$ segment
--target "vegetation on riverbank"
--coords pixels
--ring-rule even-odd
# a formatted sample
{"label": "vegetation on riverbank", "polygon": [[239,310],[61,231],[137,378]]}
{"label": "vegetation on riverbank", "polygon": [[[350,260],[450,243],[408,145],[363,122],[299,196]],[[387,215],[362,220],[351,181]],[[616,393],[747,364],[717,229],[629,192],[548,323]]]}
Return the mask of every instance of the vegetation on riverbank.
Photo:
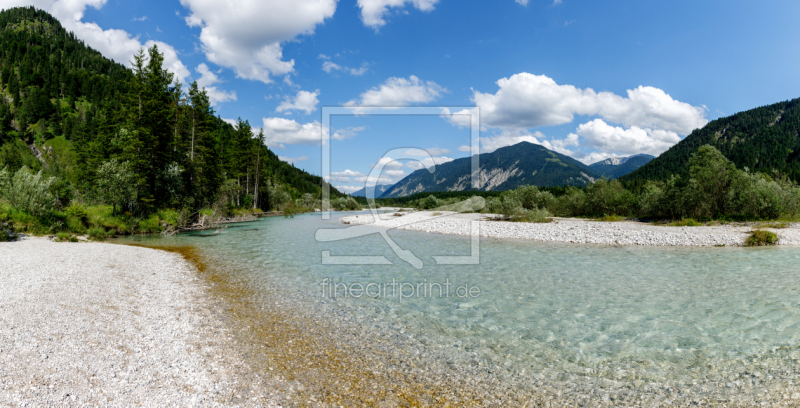
{"label": "vegetation on riverbank", "polygon": [[[0,230],[4,236],[14,231],[36,234],[86,234],[100,238],[109,234],[151,233],[180,228],[198,221],[204,215],[212,214],[217,220],[246,212],[277,211],[305,206],[309,196],[319,199],[325,181],[279,159],[266,145],[264,133],[255,134],[247,120],[225,121],[216,114],[205,90],[194,82],[183,85],[164,66],[164,58],[156,46],[135,54],[131,69],[107,59],[64,29],[55,17],[29,6],[0,11]],[[345,196],[334,188],[330,188],[333,199]]]}
{"label": "vegetation on riverbank", "polygon": [[[559,189],[541,189],[534,186],[526,186],[513,190],[492,194],[484,194],[486,204],[482,211],[488,213],[502,214],[505,219],[544,221],[553,216],[599,218],[610,221],[627,218],[674,220],[672,225],[683,226],[699,225],[699,222],[714,220],[738,220],[736,221],[794,219],[800,216],[800,186],[789,178],[777,173],[769,174],[751,172],[747,169],[740,170],[714,147],[707,145],[702,147],[689,159],[689,171],[685,177],[674,175],[666,181],[648,181],[636,190],[626,189],[620,181],[603,179],[597,180],[586,188],[566,187]],[[433,193],[404,204],[420,209],[431,209],[454,204],[462,200],[467,194],[438,197]]]}

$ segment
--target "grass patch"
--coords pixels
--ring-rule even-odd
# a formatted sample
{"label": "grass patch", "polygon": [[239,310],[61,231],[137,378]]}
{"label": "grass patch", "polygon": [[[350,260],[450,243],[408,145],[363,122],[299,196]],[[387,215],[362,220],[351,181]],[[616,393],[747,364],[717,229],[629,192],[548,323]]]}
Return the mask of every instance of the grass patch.
{"label": "grass patch", "polygon": [[769,222],[771,223],[767,223],[761,224],[757,227],[759,228],[763,228],[780,229],[788,228],[790,223],[786,222]]}
{"label": "grass patch", "polygon": [[774,245],[777,243],[778,239],[775,233],[769,231],[759,230],[753,230],[750,235],[745,241],[744,246],[765,246]]}
{"label": "grass patch", "polygon": [[68,233],[64,232],[60,232],[56,234],[55,242],[79,242],[78,237],[73,234]]}
{"label": "grass patch", "polygon": [[444,214],[440,212],[435,212],[431,214],[433,215],[431,216],[440,216]]}
{"label": "grass patch", "polygon": [[681,220],[669,222],[666,226],[681,227],[690,227],[699,226],[704,225],[691,218],[686,218]]}
{"label": "grass patch", "polygon": [[623,216],[615,215],[605,215],[602,217],[594,219],[595,221],[610,222],[616,222],[625,221],[627,218]]}

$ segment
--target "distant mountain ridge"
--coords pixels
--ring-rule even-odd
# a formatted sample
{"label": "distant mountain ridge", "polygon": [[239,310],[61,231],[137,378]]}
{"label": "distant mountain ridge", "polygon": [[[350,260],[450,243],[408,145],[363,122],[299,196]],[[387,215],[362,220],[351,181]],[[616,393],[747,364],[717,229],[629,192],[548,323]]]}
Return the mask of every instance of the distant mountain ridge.
{"label": "distant mountain ridge", "polygon": [[470,190],[491,191],[501,191],[513,189],[525,185],[533,185],[546,187],[566,185],[585,186],[601,176],[584,164],[572,158],[547,149],[539,145],[526,142],[522,142],[515,145],[504,147],[489,153],[480,154],[480,168],[474,176],[480,181],[477,190],[471,186],[471,157],[463,158],[437,165],[433,174],[426,169],[417,170],[394,185],[380,197],[384,198],[401,197],[423,192],[466,191]]}
{"label": "distant mountain ridge", "polygon": [[599,175],[613,179],[619,178],[635,170],[649,162],[655,158],[654,156],[646,154],[638,154],[633,156],[609,158],[589,165],[589,167]]}
{"label": "distant mountain ridge", "polygon": [[620,178],[624,183],[640,183],[646,180],[665,180],[673,174],[685,174],[688,170],[689,159],[700,147],[707,144],[716,148],[739,168],[768,173],[775,171],[785,174],[795,181],[800,181],[800,98],[740,112],[728,117],[716,119],[700,129],[694,131],[684,139],[656,158],[638,169]]}
{"label": "distant mountain ridge", "polygon": [[[376,193],[372,197],[376,198],[381,197],[385,192],[387,190],[393,186],[390,184],[384,184],[382,185],[375,185],[374,189]],[[357,197],[367,197],[367,191],[368,191],[367,187],[365,187],[350,194],[350,196]],[[368,189],[373,191],[373,187]]]}

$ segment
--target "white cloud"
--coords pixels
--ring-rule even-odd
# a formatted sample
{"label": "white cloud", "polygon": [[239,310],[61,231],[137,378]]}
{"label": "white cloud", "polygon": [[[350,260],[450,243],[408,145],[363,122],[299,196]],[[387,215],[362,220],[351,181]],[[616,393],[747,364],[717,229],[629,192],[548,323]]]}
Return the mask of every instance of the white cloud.
{"label": "white cloud", "polygon": [[[562,0],[554,0],[552,5],[555,5],[562,4]],[[526,0],[521,0],[524,1],[528,1]]]}
{"label": "white cloud", "polygon": [[333,186],[338,190],[349,194],[357,191],[365,187],[352,186],[338,185]]}
{"label": "white cloud", "polygon": [[[434,156],[440,156],[445,154],[450,153],[450,150],[443,148],[430,148],[428,149],[424,149],[429,155]],[[424,156],[417,150],[409,150],[404,153],[407,156]]]}
{"label": "white cloud", "polygon": [[412,4],[415,8],[422,11],[429,12],[433,10],[438,0],[358,0],[358,5],[361,9],[361,16],[363,23],[367,26],[377,30],[386,23],[383,17],[389,12],[389,8],[402,8],[408,3]]}
{"label": "white cloud", "polygon": [[321,59],[330,60],[331,57],[321,53],[322,54],[319,54],[318,58]]}
{"label": "white cloud", "polygon": [[383,173],[387,176],[392,177],[401,177],[406,175],[405,171],[403,170],[387,170]]}
{"label": "white cloud", "polygon": [[141,22],[146,21],[148,17],[146,15],[138,18],[133,18],[132,21],[136,21]]}
{"label": "white cloud", "polygon": [[[469,128],[471,127],[473,115],[477,118],[479,118],[479,112],[477,108],[467,108],[460,111],[455,112],[451,113],[450,109],[445,107],[446,108],[442,108],[442,112],[441,117],[451,123],[451,124],[460,128]],[[479,120],[475,123],[479,122]]]}
{"label": "white cloud", "polygon": [[455,159],[443,156],[437,157],[427,158],[420,161],[410,161],[406,163],[407,167],[412,169],[417,170],[424,168],[428,168],[436,164],[440,164],[449,162]]}
{"label": "white cloud", "polygon": [[462,152],[471,152],[471,147],[469,146],[463,145],[459,147],[458,150]]}
{"label": "white cloud", "polygon": [[318,98],[319,90],[312,92],[304,91],[300,90],[294,98],[290,98],[287,96],[276,109],[277,112],[281,112],[293,110],[300,110],[305,111],[306,114],[309,114],[317,109],[316,107],[319,102]]}
{"label": "white cloud", "polygon": [[417,77],[412,75],[408,79],[392,77],[382,84],[365,92],[360,95],[360,101],[352,100],[345,104],[347,106],[405,106],[414,103],[426,103],[431,102],[441,97],[448,90],[431,81],[422,81]]}
{"label": "white cloud", "polygon": [[705,109],[675,100],[660,89],[641,86],[635,89],[627,91],[627,98],[608,92],[596,92],[590,88],[580,89],[570,85],[559,85],[547,76],[522,73],[496,81],[500,89],[495,94],[483,93],[474,90],[473,101],[480,107],[482,125],[493,127],[519,129],[563,124],[572,122],[575,115],[598,115],[610,121],[628,126],[645,127],[686,134],[697,128],[704,126],[708,121],[705,117]]}
{"label": "white cloud", "polygon": [[379,184],[383,184],[394,183],[395,179],[391,177],[385,176],[370,176],[358,177],[354,179],[355,182],[364,183],[370,186]]}
{"label": "white cloud", "polygon": [[382,157],[375,166],[372,167],[383,165],[383,169],[393,169],[402,168],[403,166],[402,164],[390,158],[386,157]]}
{"label": "white cloud", "polygon": [[[285,144],[316,145],[321,144],[322,136],[322,124],[318,121],[302,124],[294,120],[277,117],[270,118],[262,118],[264,135],[265,135],[265,144],[270,147],[279,148],[285,148]],[[331,139],[336,140],[343,140],[354,136],[360,131],[364,129],[363,127],[348,127],[335,132],[331,135]],[[223,119],[224,121],[235,124],[235,122],[228,119]],[[254,134],[258,133],[259,129],[253,128]]]}
{"label": "white cloud", "polygon": [[364,176],[364,174],[360,172],[347,169],[346,170],[339,172],[332,172],[331,174],[332,176],[343,177],[359,177]]}
{"label": "white cloud", "polygon": [[180,60],[176,51],[172,46],[163,42],[150,40],[142,44],[137,37],[132,37],[127,31],[116,29],[103,30],[98,24],[82,22],[86,8],[90,6],[99,10],[105,5],[106,0],[5,0],[1,7],[6,9],[18,6],[34,6],[50,13],[59,20],[66,29],[73,32],[79,38],[108,58],[112,59],[119,63],[129,66],[133,56],[140,48],[149,48],[153,45],[157,45],[160,52],[164,54],[164,67],[174,74],[183,83],[190,73]]}
{"label": "white cloud", "polygon": [[590,146],[605,154],[613,152],[625,155],[645,153],[657,156],[681,140],[675,132],[645,128],[640,128],[636,126],[626,129],[609,125],[601,119],[596,119],[590,122],[582,124],[576,130],[577,135],[573,134],[568,135],[577,139],[578,135],[584,138]]}
{"label": "white cloud", "polygon": [[209,69],[205,63],[200,63],[195,70],[202,75],[197,81],[198,87],[205,88],[207,95],[208,93],[210,103],[215,106],[219,103],[227,102],[233,100],[237,100],[237,96],[235,91],[227,92],[211,85],[221,82],[221,81],[217,75]]}
{"label": "white cloud", "polygon": [[309,158],[305,156],[302,156],[294,158],[281,156],[278,156],[279,160],[292,164],[302,161],[307,161]]}
{"label": "white cloud", "polygon": [[263,129],[265,137],[265,144],[270,147],[275,147],[284,148],[284,144],[291,144],[314,145],[321,143],[321,125],[317,120],[311,123],[301,124],[293,120],[282,118],[263,118]]}
{"label": "white cloud", "polygon": [[294,60],[284,61],[281,43],[291,40],[300,35],[312,35],[317,25],[323,23],[325,19],[332,17],[336,8],[336,0],[241,0],[234,3],[214,0],[181,0],[181,4],[190,9],[191,13],[185,20],[189,26],[201,27],[200,40],[207,59],[219,65],[233,69],[238,77],[270,83],[271,76],[287,74],[294,71]]}
{"label": "white cloud", "polygon": [[330,61],[324,61],[322,67],[322,68],[326,73],[330,73],[334,71],[340,71],[348,73],[354,76],[360,76],[364,74],[368,71],[368,67],[366,63],[362,64],[361,68],[351,68],[339,65]]}
{"label": "white cloud", "polygon": [[527,6],[529,0],[515,0],[515,2],[524,6]]}

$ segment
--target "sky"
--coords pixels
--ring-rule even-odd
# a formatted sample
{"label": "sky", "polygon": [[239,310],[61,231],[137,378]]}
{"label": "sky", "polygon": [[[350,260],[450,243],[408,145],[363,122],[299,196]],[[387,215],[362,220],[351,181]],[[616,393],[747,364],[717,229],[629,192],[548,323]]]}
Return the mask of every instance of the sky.
{"label": "sky", "polygon": [[[205,0],[156,1],[84,0],[0,0],[0,8],[32,5],[51,13],[86,43],[113,60],[127,65],[138,48],[157,45],[179,82],[196,81],[207,90],[218,116],[232,122],[241,117],[266,135],[267,145],[284,160],[314,174],[330,174],[331,184],[348,193],[362,187],[376,162],[390,162],[375,183],[393,183],[423,166],[470,156],[470,129],[464,113],[479,116],[481,153],[525,141],[539,144],[588,164],[607,158],[643,153],[658,155],[711,120],[767,104],[800,97],[799,1],[677,0],[659,2],[635,0]],[[322,170],[322,107],[348,106],[354,114],[333,116],[330,130],[331,171]],[[398,115],[378,107],[441,106],[443,115]],[[429,154],[416,160],[390,161],[383,155],[396,148],[424,148]]]}

